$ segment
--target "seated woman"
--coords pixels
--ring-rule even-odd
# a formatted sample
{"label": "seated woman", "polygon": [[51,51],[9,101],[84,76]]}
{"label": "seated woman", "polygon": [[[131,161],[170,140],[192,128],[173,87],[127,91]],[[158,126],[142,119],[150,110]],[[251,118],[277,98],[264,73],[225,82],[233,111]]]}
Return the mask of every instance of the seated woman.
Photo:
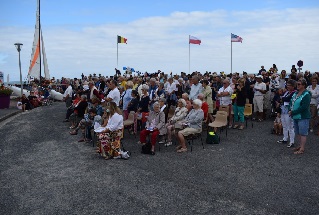
{"label": "seated woman", "polygon": [[22,109],[23,113],[25,111],[31,110],[32,109],[28,98],[27,98],[25,94],[23,94],[20,100],[21,104],[22,104],[21,107],[22,105]]}
{"label": "seated woman", "polygon": [[193,108],[186,117],[184,121],[183,120],[183,125],[187,126],[186,128],[178,132],[178,141],[180,145],[176,148],[179,153],[188,151],[185,142],[185,137],[190,135],[192,134],[201,133],[202,131],[202,122],[204,118],[204,113],[202,109],[201,108],[202,104],[201,100],[197,99],[196,98],[193,102]]}
{"label": "seated woman", "polygon": [[79,92],[77,92],[75,97],[73,101],[72,100],[72,105],[69,107],[68,108],[66,114],[65,120],[62,122],[68,122],[69,120],[70,115],[73,113],[74,113],[74,108],[78,106],[78,105],[81,101],[81,96]]}
{"label": "seated woman", "polygon": [[100,116],[104,115],[103,114],[103,108],[101,104],[100,99],[95,96],[93,96],[91,100],[92,106],[92,108],[96,109],[96,114]]}
{"label": "seated woman", "polygon": [[165,113],[160,111],[160,106],[158,102],[154,102],[153,107],[154,111],[151,111],[148,117],[146,124],[146,129],[142,130],[140,134],[140,139],[139,143],[143,145],[146,143],[146,139],[147,135],[151,134],[151,146],[152,144],[151,151],[150,155],[155,155],[155,149],[156,139],[158,135],[163,135],[166,133],[165,122]]}
{"label": "seated woman", "polygon": [[183,93],[182,96],[182,97],[186,102],[186,107],[188,110],[188,112],[190,112],[192,108],[191,100],[190,102],[189,97],[190,96],[186,93]]}
{"label": "seated woman", "polygon": [[185,118],[187,116],[188,110],[186,107],[186,101],[183,99],[179,99],[178,102],[177,107],[175,110],[174,114],[171,119],[170,119],[166,125],[167,131],[167,142],[164,146],[168,146],[172,145],[172,131],[176,130],[175,129],[175,128],[180,129],[182,128],[182,124],[181,123]]}
{"label": "seated woman", "polygon": [[143,84],[142,87],[142,95],[139,102],[137,111],[134,117],[134,132],[137,133],[137,119],[141,119],[142,123],[142,128],[145,126],[143,125],[146,121],[146,116],[148,115],[149,109],[150,98],[148,94],[149,86],[145,84]]}
{"label": "seated woman", "polygon": [[37,96],[35,96],[34,91],[30,91],[30,96],[29,94],[28,99],[30,103],[32,108],[36,108],[40,106],[39,102],[38,101]]}
{"label": "seated woman", "polygon": [[107,160],[120,155],[119,153],[120,147],[120,141],[122,136],[123,122],[123,117],[121,113],[121,111],[117,106],[115,102],[109,102],[109,108],[105,110],[108,114],[109,118],[107,120],[106,118],[107,122],[105,129],[103,129],[99,134],[98,132],[99,145],[99,149],[96,151],[103,157]]}
{"label": "seated woman", "polygon": [[81,142],[88,141],[90,140],[85,139],[85,129],[87,129],[89,127],[93,126],[96,122],[100,124],[102,123],[102,117],[99,115],[97,115],[97,111],[95,108],[91,108],[88,112],[89,113],[84,115],[84,119],[82,119],[79,123],[77,127],[72,127],[70,128],[75,130],[69,132],[71,133],[69,134],[73,135],[77,135],[79,129],[80,130],[81,128],[82,134],[82,138],[77,142]]}
{"label": "seated woman", "polygon": [[84,115],[88,105],[87,100],[87,96],[85,95],[81,95],[81,100],[78,105],[74,108],[74,112],[71,114],[69,118],[70,118],[72,124],[71,128],[77,126],[78,123],[76,119],[83,119],[84,117]]}

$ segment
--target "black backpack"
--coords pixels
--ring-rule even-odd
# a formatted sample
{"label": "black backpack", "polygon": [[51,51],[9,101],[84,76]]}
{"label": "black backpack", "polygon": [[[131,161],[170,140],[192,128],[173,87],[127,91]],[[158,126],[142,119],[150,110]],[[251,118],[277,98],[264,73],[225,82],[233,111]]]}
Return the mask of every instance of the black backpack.
{"label": "black backpack", "polygon": [[150,142],[147,142],[146,144],[142,146],[142,151],[140,151],[144,154],[150,154],[151,152],[151,148],[152,146]]}

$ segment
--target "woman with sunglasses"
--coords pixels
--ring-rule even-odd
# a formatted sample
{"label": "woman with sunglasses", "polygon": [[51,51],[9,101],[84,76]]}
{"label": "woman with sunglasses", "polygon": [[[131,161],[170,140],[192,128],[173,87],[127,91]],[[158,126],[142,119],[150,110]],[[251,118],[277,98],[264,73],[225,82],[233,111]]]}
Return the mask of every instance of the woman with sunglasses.
{"label": "woman with sunglasses", "polygon": [[297,92],[295,92],[291,99],[290,104],[290,109],[289,114],[292,118],[294,121],[294,126],[295,134],[300,142],[300,146],[294,149],[294,154],[302,154],[304,153],[307,136],[308,135],[309,123],[311,116],[310,110],[311,92],[310,92],[306,89],[307,87],[307,83],[306,79],[302,78],[297,81]]}

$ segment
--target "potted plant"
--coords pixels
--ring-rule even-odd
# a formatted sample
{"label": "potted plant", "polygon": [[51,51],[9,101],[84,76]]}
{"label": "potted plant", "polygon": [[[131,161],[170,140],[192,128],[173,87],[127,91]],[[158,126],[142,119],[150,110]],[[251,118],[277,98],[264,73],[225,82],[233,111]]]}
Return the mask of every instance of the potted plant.
{"label": "potted plant", "polygon": [[11,95],[13,91],[10,89],[2,85],[0,85],[0,109],[9,108],[10,104],[10,95]]}

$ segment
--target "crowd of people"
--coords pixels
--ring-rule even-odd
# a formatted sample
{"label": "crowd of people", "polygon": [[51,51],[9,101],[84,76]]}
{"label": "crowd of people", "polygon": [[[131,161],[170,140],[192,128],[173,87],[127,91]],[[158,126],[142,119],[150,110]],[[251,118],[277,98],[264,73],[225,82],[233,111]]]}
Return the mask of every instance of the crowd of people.
{"label": "crowd of people", "polygon": [[179,153],[187,152],[187,146],[184,139],[191,135],[203,133],[203,125],[207,125],[215,120],[214,116],[221,106],[227,107],[228,121],[228,128],[243,130],[245,121],[244,112],[246,104],[253,104],[253,119],[261,123],[268,117],[274,117],[274,133],[283,137],[277,143],[286,143],[288,148],[296,146],[294,150],[294,154],[304,154],[307,135],[317,129],[318,123],[318,105],[319,97],[318,74],[307,71],[303,74],[292,67],[289,76],[284,69],[279,73],[277,67],[273,67],[267,71],[262,66],[258,74],[237,73],[231,74],[205,72],[204,74],[197,72],[190,74],[182,73],[178,75],[166,74],[160,71],[153,74],[146,73],[142,76],[124,75],[117,74],[109,78],[101,76],[91,75],[87,77],[82,75],[81,79],[62,79],[64,86],[64,99],[67,109],[65,122],[71,121],[70,135],[77,135],[79,130],[83,131],[80,141],[90,141],[95,134],[91,132],[95,129],[98,139],[98,147],[97,152],[106,159],[118,157],[120,153],[120,140],[123,135],[124,123],[132,113],[134,123],[129,129],[130,134],[139,134],[139,144],[143,145],[150,144],[149,154],[154,155],[156,142],[163,143],[167,146],[171,146],[175,135],[178,145],[175,150]]}

